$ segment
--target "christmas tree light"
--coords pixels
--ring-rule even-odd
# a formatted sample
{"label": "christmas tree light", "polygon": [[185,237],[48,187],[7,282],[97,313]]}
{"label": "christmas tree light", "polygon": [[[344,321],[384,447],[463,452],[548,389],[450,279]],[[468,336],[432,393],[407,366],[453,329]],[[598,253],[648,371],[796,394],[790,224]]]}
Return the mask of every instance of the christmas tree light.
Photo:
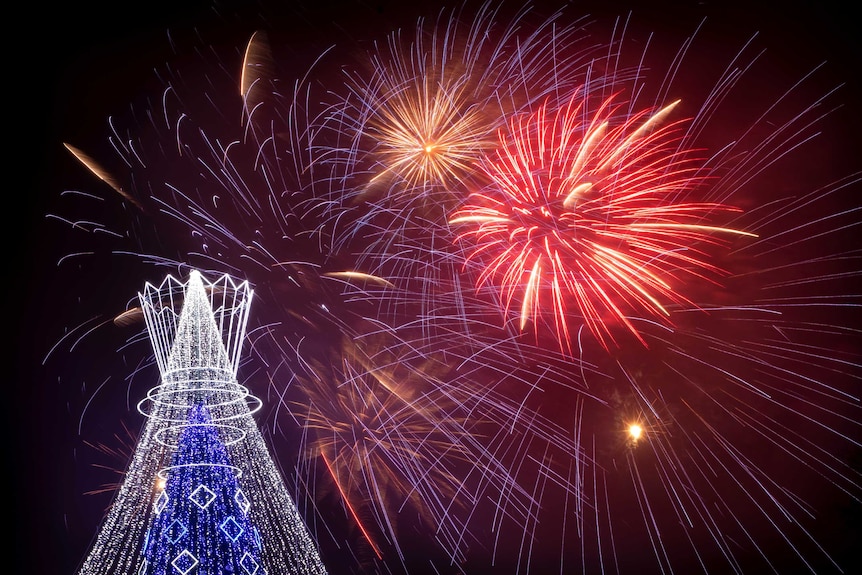
{"label": "christmas tree light", "polygon": [[322,575],[326,572],[311,538],[287,490],[252,416],[261,403],[236,377],[252,293],[247,281],[237,284],[228,275],[211,284],[194,270],[185,284],[169,275],[158,288],[147,283],[139,297],[162,380],[139,404],[139,410],[148,417],[124,482],[80,571],[81,575],[120,573],[145,575],[292,574]]}

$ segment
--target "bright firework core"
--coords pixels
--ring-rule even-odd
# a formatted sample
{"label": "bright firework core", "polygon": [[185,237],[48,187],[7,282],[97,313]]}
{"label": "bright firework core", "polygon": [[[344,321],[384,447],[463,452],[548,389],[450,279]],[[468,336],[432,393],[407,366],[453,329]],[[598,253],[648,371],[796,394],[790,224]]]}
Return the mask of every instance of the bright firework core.
{"label": "bright firework core", "polygon": [[477,286],[491,285],[498,290],[507,314],[516,308],[522,329],[548,312],[562,351],[570,348],[571,301],[581,319],[606,349],[615,343],[615,326],[621,326],[647,345],[627,316],[641,311],[667,322],[667,304],[692,304],[674,288],[677,278],[721,273],[711,262],[705,247],[722,243],[715,235],[755,236],[744,231],[708,224],[717,212],[739,211],[728,205],[699,202],[691,196],[708,178],[703,162],[689,149],[682,134],[683,121],[666,122],[678,101],[657,110],[647,109],[626,116],[613,97],[602,100],[594,111],[592,100],[580,91],[556,112],[543,105],[537,112],[511,119],[507,130],[499,131],[499,149],[482,159],[482,168],[490,183],[467,200],[451,217],[449,223],[462,226],[458,239],[468,246],[468,260],[480,261],[483,268],[477,280]]}

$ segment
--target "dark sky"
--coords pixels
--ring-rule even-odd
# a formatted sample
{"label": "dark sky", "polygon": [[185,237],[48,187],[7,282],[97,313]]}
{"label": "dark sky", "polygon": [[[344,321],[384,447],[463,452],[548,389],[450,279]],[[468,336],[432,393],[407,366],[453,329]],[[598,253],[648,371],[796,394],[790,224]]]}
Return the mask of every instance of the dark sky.
{"label": "dark sky", "polygon": [[[250,33],[263,24],[292,43],[301,58],[313,53],[344,30],[365,38],[378,37],[396,25],[410,26],[421,9],[401,7],[402,2],[308,2],[306,24],[297,21],[294,10],[271,2],[149,2],[143,3],[69,2],[56,7],[35,3],[23,9],[25,16],[6,21],[17,41],[7,47],[7,59],[14,67],[7,75],[7,114],[12,126],[5,138],[13,150],[7,169],[7,252],[13,257],[7,278],[7,307],[12,309],[14,322],[10,331],[13,395],[7,406],[12,443],[6,467],[18,489],[9,492],[16,509],[13,552],[24,572],[40,575],[74,574],[95,534],[79,532],[101,510],[87,509],[88,499],[81,494],[76,465],[88,465],[77,431],[82,403],[66,386],[75,385],[73,374],[58,382],[55,370],[40,364],[63,333],[104,297],[108,306],[122,307],[149,278],[122,277],[126,270],[117,267],[114,278],[79,277],[71,286],[59,284],[70,276],[58,272],[57,261],[68,250],[45,215],[56,211],[61,191],[97,185],[63,149],[62,142],[79,142],[81,146],[103,146],[107,117],[126,112],[129,103],[153,88],[153,70],[173,58],[166,41],[168,30],[187,36],[194,27],[225,45],[243,46]],[[736,46],[754,31],[762,30],[761,44],[768,47],[771,61],[787,75],[798,74],[827,59],[832,77],[848,82],[842,99],[852,109],[840,130],[846,144],[833,155],[842,158],[858,157],[859,144],[848,137],[859,123],[860,51],[855,16],[835,2],[784,5],[759,2],[623,2],[567,2],[569,13],[589,13],[608,20],[631,9],[640,29],[652,29],[678,42],[703,16],[719,31],[713,42]],[[860,534],[860,519],[832,501],[827,510],[834,533],[836,559],[854,565],[852,539]],[[117,345],[96,340],[70,354],[71,370],[85,372],[86,363],[99,361],[99,344]]]}

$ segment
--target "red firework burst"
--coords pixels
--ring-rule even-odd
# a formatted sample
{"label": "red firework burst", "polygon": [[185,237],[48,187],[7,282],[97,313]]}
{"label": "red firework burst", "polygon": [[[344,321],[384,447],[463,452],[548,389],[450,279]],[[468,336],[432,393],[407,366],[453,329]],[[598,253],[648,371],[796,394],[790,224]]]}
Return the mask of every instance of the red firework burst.
{"label": "red firework burst", "polygon": [[474,194],[450,216],[450,223],[462,226],[457,241],[469,242],[467,260],[482,264],[476,287],[491,285],[498,289],[506,314],[515,309],[523,331],[530,319],[539,317],[542,309],[549,308],[560,349],[571,351],[569,307],[574,306],[589,329],[606,349],[615,344],[615,326],[622,326],[646,346],[629,316],[645,313],[668,322],[668,304],[694,305],[678,290],[691,277],[709,278],[722,271],[710,262],[709,249],[733,235],[754,235],[743,231],[709,224],[718,213],[739,210],[729,205],[693,201],[693,193],[708,180],[705,161],[684,143],[685,120],[666,121],[679,102],[628,114],[612,95],[591,110],[590,101],[579,91],[555,112],[545,104],[533,113],[511,119],[506,130],[498,131],[498,148],[482,162],[482,169],[490,184]]}

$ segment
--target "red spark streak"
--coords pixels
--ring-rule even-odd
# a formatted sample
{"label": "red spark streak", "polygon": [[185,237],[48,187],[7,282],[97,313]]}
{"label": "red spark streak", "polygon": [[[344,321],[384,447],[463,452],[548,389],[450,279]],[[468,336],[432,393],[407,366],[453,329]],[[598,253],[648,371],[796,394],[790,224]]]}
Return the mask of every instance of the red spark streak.
{"label": "red spark streak", "polygon": [[348,497],[341,487],[334,471],[325,454],[321,450],[320,454],[341,496],[357,525],[379,559],[382,559],[382,554],[371,538],[349,501]]}

